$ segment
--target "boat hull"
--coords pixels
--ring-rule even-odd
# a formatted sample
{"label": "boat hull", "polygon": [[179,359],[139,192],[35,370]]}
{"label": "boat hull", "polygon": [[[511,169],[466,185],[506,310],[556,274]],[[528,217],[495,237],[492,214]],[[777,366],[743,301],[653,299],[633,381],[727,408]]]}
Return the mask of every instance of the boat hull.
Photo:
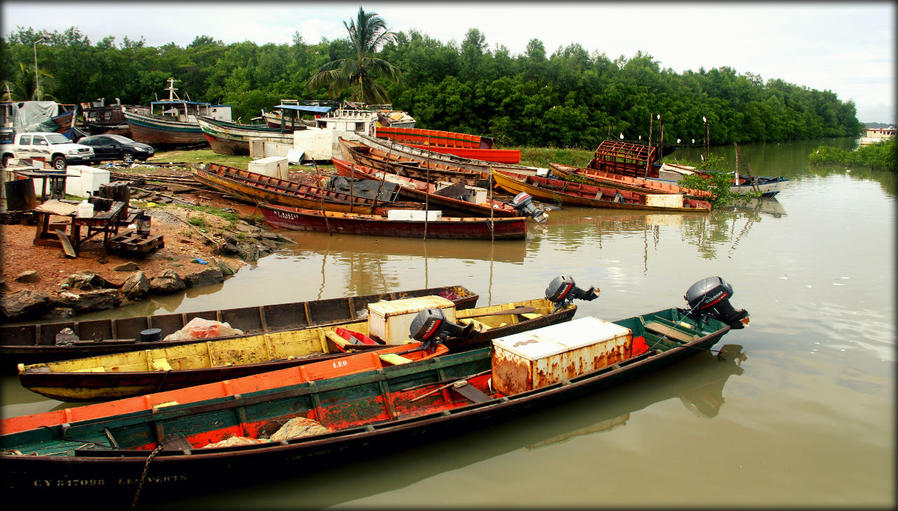
{"label": "boat hull", "polygon": [[[324,332],[335,327],[323,327],[291,332],[223,339],[209,346],[203,340],[194,340],[191,344],[167,347],[161,350],[143,350],[103,357],[96,357],[24,367],[18,377],[23,387],[52,399],[69,402],[119,399],[225,380],[343,357],[358,351],[378,351],[391,347],[383,344],[346,346],[347,353],[327,338]],[[570,320],[578,309],[573,304],[558,310],[546,298],[519,302],[456,311],[456,321],[474,320],[490,322],[490,328],[464,339],[447,342],[447,349],[459,351],[483,345],[495,338]],[[342,324],[342,328],[363,335],[369,334],[367,321]],[[537,313],[531,317],[501,313],[524,306]],[[145,369],[160,359],[172,362],[169,367],[150,370]]]}
{"label": "boat hull", "polygon": [[[225,309],[83,321],[69,321],[41,324],[0,325],[0,337],[3,343],[0,347],[0,366],[6,373],[15,372],[17,363],[31,364],[146,349],[162,348],[195,342],[195,340],[173,341],[139,341],[142,330],[160,328],[162,338],[179,330],[196,317],[224,322],[251,335],[357,321],[367,310],[368,302],[434,295],[442,296],[453,301],[459,310],[475,307],[479,295],[461,286],[446,286],[330,299]],[[81,340],[71,344],[56,344],[55,335],[65,328],[70,328]]]}
{"label": "boat hull", "polygon": [[673,207],[650,205],[644,202],[644,194],[610,187],[603,187],[544,178],[503,173],[496,171],[494,175],[497,186],[513,194],[525,192],[536,198],[549,202],[556,202],[564,205],[613,209],[679,212],[692,212],[707,213],[712,208],[708,202],[683,198],[683,203],[692,207]]}
{"label": "boat hull", "polygon": [[202,131],[197,123],[182,122],[151,115],[145,115],[137,112],[125,111],[124,115],[131,132],[131,138],[135,141],[152,145],[203,145],[207,143]]}
{"label": "boat hull", "polygon": [[[486,400],[473,404],[451,392],[421,396],[441,383],[464,379],[485,393],[491,365],[490,347],[440,357],[421,364],[400,366],[323,381],[313,387],[306,384],[245,394],[231,399],[221,399],[133,414],[96,424],[75,422],[66,432],[76,438],[103,438],[103,428],[122,445],[137,445],[140,449],[79,449],[76,455],[0,456],[7,495],[17,501],[103,498],[105,503],[131,502],[138,486],[142,484],[142,498],[155,499],[220,487],[224,484],[245,484],[307,469],[320,469],[323,464],[350,462],[448,436],[456,436],[608,388],[659,369],[713,347],[730,328],[724,325],[704,332],[691,341],[634,357],[619,363],[542,388],[510,396],[486,395]],[[330,433],[275,443],[215,449],[163,447],[149,460],[155,437],[182,431],[193,445],[203,445],[236,430],[264,431],[269,417],[315,416],[332,429]],[[157,424],[155,432],[128,426],[128,422]],[[4,448],[12,447],[14,439],[4,434]],[[37,429],[34,435],[50,435]],[[658,311],[665,316],[674,311]],[[147,466],[146,478],[140,477]]]}
{"label": "boat hull", "polygon": [[498,240],[525,239],[527,226],[525,217],[475,218],[471,217],[457,218],[445,218],[428,222],[416,221],[388,220],[384,215],[361,215],[349,213],[325,212],[307,209],[285,207],[268,204],[260,204],[260,209],[266,221],[274,227],[303,231],[326,232],[333,234],[350,234],[390,237],[432,238],[439,239],[493,239]]}
{"label": "boat hull", "polygon": [[219,154],[238,155],[248,155],[250,151],[250,140],[257,139],[288,145],[292,147],[294,138],[291,130],[284,132],[277,128],[273,129],[265,125],[243,125],[214,119],[207,117],[200,117],[197,121],[200,128],[213,151]]}
{"label": "boat hull", "polygon": [[252,203],[265,202],[302,208],[371,214],[384,213],[389,209],[423,209],[423,204],[408,202],[384,202],[371,199],[277,178],[217,164],[212,163],[199,166],[195,166],[192,170],[196,180],[211,188],[242,198]]}

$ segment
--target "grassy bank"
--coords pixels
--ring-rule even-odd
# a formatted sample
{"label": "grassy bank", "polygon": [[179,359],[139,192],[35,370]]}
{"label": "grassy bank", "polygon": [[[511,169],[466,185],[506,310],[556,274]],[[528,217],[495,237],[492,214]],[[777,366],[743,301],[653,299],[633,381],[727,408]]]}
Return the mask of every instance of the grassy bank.
{"label": "grassy bank", "polygon": [[850,151],[832,147],[820,146],[808,157],[812,163],[824,164],[831,163],[874,169],[878,169],[894,171],[898,170],[898,164],[896,164],[896,152],[897,148],[895,138]]}

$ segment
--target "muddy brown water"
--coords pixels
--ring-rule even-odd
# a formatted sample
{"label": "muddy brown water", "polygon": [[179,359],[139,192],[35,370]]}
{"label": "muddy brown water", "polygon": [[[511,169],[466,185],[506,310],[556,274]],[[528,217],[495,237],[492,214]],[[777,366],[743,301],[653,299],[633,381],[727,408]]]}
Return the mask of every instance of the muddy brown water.
{"label": "muddy brown water", "polygon": [[[481,294],[479,306],[542,296],[549,281],[559,274],[571,274],[580,286],[599,286],[601,297],[581,305],[576,317],[592,315],[611,320],[684,303],[683,294],[694,281],[718,274],[734,286],[733,304],[751,311],[751,327],[727,334],[712,353],[703,353],[645,378],[475,433],[442,439],[429,445],[324,470],[305,469],[273,483],[218,490],[213,494],[151,507],[199,509],[450,507],[757,506],[894,506],[895,403],[895,173],[808,165],[807,155],[821,143],[850,147],[851,140],[740,147],[740,156],[759,175],[786,175],[791,185],[776,198],[702,214],[623,213],[575,208],[552,212],[546,225],[531,225],[526,242],[489,242],[389,239],[307,233],[284,233],[298,243],[262,260],[222,284],[101,314],[127,315],[198,310],[334,297],[459,283]],[[66,406],[20,388],[15,378],[5,378],[3,416],[33,413]]]}

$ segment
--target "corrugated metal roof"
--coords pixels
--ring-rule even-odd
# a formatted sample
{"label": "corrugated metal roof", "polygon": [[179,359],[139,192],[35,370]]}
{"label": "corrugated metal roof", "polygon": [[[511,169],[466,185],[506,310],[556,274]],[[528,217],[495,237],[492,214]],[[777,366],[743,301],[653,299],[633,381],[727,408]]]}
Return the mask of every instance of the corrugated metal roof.
{"label": "corrugated metal roof", "polygon": [[282,104],[274,107],[275,108],[286,110],[290,110],[313,113],[325,113],[333,109],[329,106],[323,106],[301,105],[288,105]]}

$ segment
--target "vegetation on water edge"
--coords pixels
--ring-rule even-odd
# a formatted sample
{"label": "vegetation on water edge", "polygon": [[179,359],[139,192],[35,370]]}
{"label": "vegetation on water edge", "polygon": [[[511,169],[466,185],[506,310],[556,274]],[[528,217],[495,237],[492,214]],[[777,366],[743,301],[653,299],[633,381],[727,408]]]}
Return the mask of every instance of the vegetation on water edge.
{"label": "vegetation on water edge", "polygon": [[[706,116],[710,145],[861,135],[853,101],[840,101],[833,92],[816,90],[726,67],[678,73],[646,54],[613,58],[575,43],[548,53],[540,39],[532,38],[523,54],[513,54],[500,44],[491,49],[485,34],[472,27],[461,42],[441,42],[417,31],[400,32],[374,55],[401,70],[400,81],[384,85],[394,108],[408,111],[421,127],[492,136],[500,147],[531,145],[593,149],[606,137],[648,140],[651,118],[655,118],[652,131],[658,134],[658,113],[662,119],[666,145],[681,140],[704,142]],[[327,86],[307,88],[306,84],[326,63],[353,57],[350,38],[308,44],[297,31],[291,44],[263,44],[245,41],[228,44],[203,34],[185,47],[170,43],[157,47],[148,46],[143,39],[117,41],[112,35],[93,43],[76,27],[53,33],[21,27],[0,39],[0,70],[18,100],[35,97],[34,58],[39,60],[43,98],[70,104],[104,96],[109,104],[117,97],[126,105],[147,104],[163,91],[168,77],[174,77],[182,97],[232,105],[233,118],[247,122],[285,98],[326,99]],[[333,99],[346,99],[353,93],[348,89]],[[42,36],[48,37],[45,44],[32,44]]]}
{"label": "vegetation on water edge", "polygon": [[726,158],[711,154],[702,161],[683,161],[678,163],[700,169],[710,171],[712,175],[710,179],[695,174],[684,176],[683,180],[679,183],[681,187],[712,192],[712,207],[717,208],[731,205],[738,199],[748,199],[760,197],[760,192],[748,192],[744,194],[735,194],[730,189],[734,175],[733,168],[728,168]]}
{"label": "vegetation on water edge", "polygon": [[809,157],[811,162],[817,164],[834,163],[873,169],[881,169],[893,171],[898,171],[898,164],[896,156],[897,147],[895,139],[890,139],[853,150],[846,150],[833,147],[823,146],[818,147]]}

